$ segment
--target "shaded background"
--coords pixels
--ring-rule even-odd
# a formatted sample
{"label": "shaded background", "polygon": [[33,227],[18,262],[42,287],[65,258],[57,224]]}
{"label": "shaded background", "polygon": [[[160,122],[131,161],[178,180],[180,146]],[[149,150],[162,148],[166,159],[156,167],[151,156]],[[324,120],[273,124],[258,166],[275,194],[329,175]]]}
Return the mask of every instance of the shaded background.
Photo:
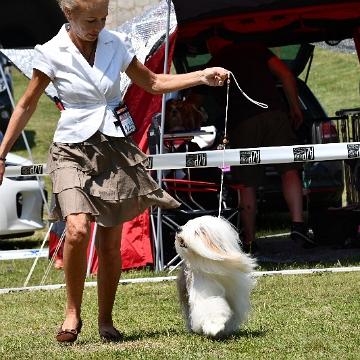
{"label": "shaded background", "polygon": [[64,16],[58,5],[56,0],[8,0],[1,1],[0,20],[0,43],[5,48],[33,48],[36,44],[43,43],[51,39],[59,30],[61,26],[65,21]]}

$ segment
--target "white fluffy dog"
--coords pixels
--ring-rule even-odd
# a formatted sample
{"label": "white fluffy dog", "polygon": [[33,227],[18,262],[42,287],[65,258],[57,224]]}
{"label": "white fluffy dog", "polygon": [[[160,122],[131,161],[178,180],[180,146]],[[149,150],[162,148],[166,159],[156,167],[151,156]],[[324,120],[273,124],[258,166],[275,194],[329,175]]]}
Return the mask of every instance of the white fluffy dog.
{"label": "white fluffy dog", "polygon": [[196,333],[215,338],[221,338],[226,337],[239,330],[239,325],[246,320],[250,309],[250,293],[255,284],[255,280],[251,274],[256,265],[255,260],[241,251],[239,237],[235,228],[225,219],[212,216],[201,216],[187,222],[176,235],[175,246],[178,253],[184,261],[177,281],[179,297],[188,330]]}

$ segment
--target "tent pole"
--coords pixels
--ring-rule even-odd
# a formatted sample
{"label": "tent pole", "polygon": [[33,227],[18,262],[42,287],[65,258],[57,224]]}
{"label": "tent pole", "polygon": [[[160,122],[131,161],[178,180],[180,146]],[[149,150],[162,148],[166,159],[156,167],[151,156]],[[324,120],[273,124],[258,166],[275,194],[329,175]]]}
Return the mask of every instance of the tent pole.
{"label": "tent pole", "polygon": [[98,224],[95,221],[94,225],[91,239],[89,256],[88,259],[86,276],[89,277],[91,273],[91,267],[92,265],[95,248],[96,235],[97,231]]}
{"label": "tent pole", "polygon": [[33,273],[37,263],[40,257],[41,251],[44,247],[46,242],[47,242],[49,236],[54,223],[51,223],[44,238],[38,253],[27,276],[23,285],[23,287],[27,287],[31,277]]}
{"label": "tent pole", "polygon": [[[157,219],[157,243],[159,252],[156,256],[156,271],[160,271],[163,270],[164,264],[163,244],[162,233],[162,219],[161,210],[162,209],[158,208]],[[166,33],[165,44],[164,65],[163,72],[165,75],[168,71],[169,40],[170,25],[171,5],[171,0],[167,0],[168,7],[167,16]],[[160,136],[159,153],[162,154],[163,152],[163,141],[165,116],[166,98],[166,94],[163,94],[162,99],[161,115]],[[162,187],[162,169],[157,172],[158,177],[158,181],[159,187]]]}

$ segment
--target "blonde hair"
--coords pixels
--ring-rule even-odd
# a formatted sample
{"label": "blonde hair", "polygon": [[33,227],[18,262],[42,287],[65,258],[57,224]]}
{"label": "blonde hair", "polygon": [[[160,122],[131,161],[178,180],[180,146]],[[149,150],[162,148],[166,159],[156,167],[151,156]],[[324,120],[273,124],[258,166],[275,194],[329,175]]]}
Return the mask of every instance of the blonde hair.
{"label": "blonde hair", "polygon": [[65,11],[65,9],[73,10],[78,6],[77,1],[78,0],[57,0],[59,6],[64,13]]}
{"label": "blonde hair", "polygon": [[[57,0],[59,6],[66,16],[66,10],[70,11],[74,11],[83,8],[84,6],[88,6],[90,5],[88,0]],[[103,1],[107,1],[108,5],[109,4],[109,0],[98,0],[98,2]]]}

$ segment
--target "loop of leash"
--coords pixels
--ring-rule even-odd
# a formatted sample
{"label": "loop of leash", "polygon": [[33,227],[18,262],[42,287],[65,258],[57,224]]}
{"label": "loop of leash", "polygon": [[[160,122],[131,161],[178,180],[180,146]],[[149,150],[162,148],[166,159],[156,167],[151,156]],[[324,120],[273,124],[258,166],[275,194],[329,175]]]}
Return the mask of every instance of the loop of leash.
{"label": "loop of leash", "polygon": [[268,108],[268,105],[264,103],[262,103],[251,98],[245,93],[239,85],[233,73],[231,72],[229,72],[233,78],[237,87],[244,97],[249,100],[249,101],[262,108]]}
{"label": "loop of leash", "polygon": [[226,101],[225,118],[224,135],[223,142],[221,146],[223,150],[223,158],[221,170],[220,192],[219,197],[219,210],[218,215],[219,219],[221,216],[223,197],[223,191],[224,173],[226,168],[225,165],[225,150],[229,142],[227,136],[227,127],[228,117],[229,101],[230,81],[230,77],[232,76],[238,89],[245,98],[256,105],[262,108],[268,108],[267,104],[257,101],[249,97],[242,89],[239,85],[235,76],[232,72],[229,72],[227,80],[227,90]]}

